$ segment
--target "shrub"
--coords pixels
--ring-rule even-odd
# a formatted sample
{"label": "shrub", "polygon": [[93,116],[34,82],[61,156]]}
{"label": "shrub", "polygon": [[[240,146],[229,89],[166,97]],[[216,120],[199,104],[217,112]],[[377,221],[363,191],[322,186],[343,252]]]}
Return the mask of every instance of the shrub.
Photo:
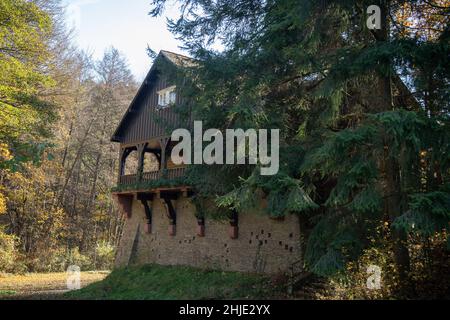
{"label": "shrub", "polygon": [[[399,285],[391,248],[388,246],[383,247],[375,247],[366,249],[357,262],[347,263],[346,270],[342,276],[330,281],[335,290],[335,296],[332,298],[343,299],[384,299],[393,297]],[[372,289],[368,285],[369,281],[373,285],[371,279],[375,280],[379,271],[380,279],[380,287],[373,286]]]}
{"label": "shrub", "polygon": [[76,265],[80,267],[80,269],[84,271],[91,270],[93,265],[91,260],[88,256],[84,255],[79,252],[78,248],[70,249],[61,248],[52,249],[38,253],[40,254],[34,259],[30,259],[28,262],[30,270],[37,272],[65,272],[70,265]]}
{"label": "shrub", "polygon": [[21,257],[17,250],[16,245],[18,241],[17,237],[13,235],[9,235],[5,233],[3,228],[0,228],[0,272],[13,273],[22,273],[26,272],[26,267],[20,260]]}
{"label": "shrub", "polygon": [[[356,262],[348,263],[345,270],[340,276],[329,281],[330,286],[325,294],[315,298],[336,299],[412,299],[448,299],[450,292],[450,278],[446,275],[450,274],[450,252],[447,246],[448,234],[443,231],[425,240],[415,235],[410,235],[409,239],[410,267],[409,279],[407,283],[400,283],[393,256],[393,248],[386,236],[375,242],[373,247],[366,250]],[[369,289],[367,285],[369,279],[377,271],[368,269],[371,265],[377,267],[381,273],[381,285],[379,289]]]}
{"label": "shrub", "polygon": [[13,236],[5,234],[2,229],[0,231],[0,271],[6,272],[10,272],[14,266],[16,256],[15,247],[15,242],[16,238]]}
{"label": "shrub", "polygon": [[112,269],[114,261],[115,255],[115,247],[109,243],[105,241],[104,241],[97,243],[97,245],[95,251],[95,257],[94,261],[95,261],[94,265],[97,270],[107,270]]}
{"label": "shrub", "polygon": [[87,271],[88,270],[92,270],[93,264],[90,258],[87,256],[80,253],[78,248],[74,248],[76,249],[69,250],[67,255],[66,260],[67,261],[65,269],[67,269],[67,267],[71,265],[75,265],[79,266],[81,270]]}

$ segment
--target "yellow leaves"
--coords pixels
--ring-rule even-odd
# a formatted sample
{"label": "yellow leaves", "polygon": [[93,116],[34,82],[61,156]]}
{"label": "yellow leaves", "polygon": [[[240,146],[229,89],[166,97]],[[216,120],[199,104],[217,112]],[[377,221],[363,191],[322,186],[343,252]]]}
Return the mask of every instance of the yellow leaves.
{"label": "yellow leaves", "polygon": [[46,41],[51,34],[52,26],[52,21],[50,16],[36,4],[30,1],[20,0],[2,0],[0,3],[0,23],[0,47],[9,47],[20,53],[21,50],[31,58],[38,59],[39,57],[38,53],[45,53]]}
{"label": "yellow leaves", "polygon": [[445,14],[445,10],[449,10],[450,6],[448,0],[435,0],[435,5],[425,2],[419,2],[413,5],[407,2],[406,2],[394,12],[395,20],[397,25],[401,26],[399,33],[403,36],[411,36],[420,37],[429,40],[435,40],[445,29],[448,23],[448,18]]}
{"label": "yellow leaves", "polygon": [[8,161],[12,159],[12,156],[10,152],[9,147],[6,143],[0,143],[0,161]]}
{"label": "yellow leaves", "polygon": [[0,215],[1,215],[7,212],[6,199],[2,193],[0,193]]}
{"label": "yellow leaves", "polygon": [[54,86],[55,82],[48,71],[51,54],[51,44],[52,18],[46,11],[33,1],[19,0],[0,0],[0,7],[0,136],[1,142],[9,141],[10,146],[14,145],[13,157],[8,153],[4,153],[4,146],[0,146],[0,161],[10,160],[27,161],[37,153],[26,145],[41,143],[45,131],[53,114],[46,97],[42,95],[43,91]]}
{"label": "yellow leaves", "polygon": [[93,220],[96,222],[100,222],[107,221],[109,217],[109,215],[105,212],[98,210],[94,212],[93,216]]}
{"label": "yellow leaves", "polygon": [[[0,215],[4,215],[7,211],[7,199],[3,192],[5,188],[2,186],[0,186]],[[9,160],[11,156],[10,155],[9,150],[7,145],[5,144],[0,143],[0,162]]]}
{"label": "yellow leaves", "polygon": [[55,204],[55,193],[43,167],[35,167],[31,164],[26,163],[21,172],[2,171],[2,176],[4,183],[3,189],[0,189],[0,208],[3,199],[3,195],[7,196],[8,203],[14,210],[10,213],[26,222],[26,227],[29,233],[33,238],[32,243],[36,246],[36,250],[39,250],[38,246],[51,249],[64,235],[66,225],[65,220],[67,215],[63,209]]}

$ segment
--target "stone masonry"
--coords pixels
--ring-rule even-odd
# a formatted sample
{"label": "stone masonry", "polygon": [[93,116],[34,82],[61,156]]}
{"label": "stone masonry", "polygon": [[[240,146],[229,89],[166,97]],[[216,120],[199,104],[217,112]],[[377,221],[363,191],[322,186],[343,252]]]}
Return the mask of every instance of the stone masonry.
{"label": "stone masonry", "polygon": [[204,268],[232,271],[267,273],[276,273],[288,271],[292,264],[300,260],[301,254],[299,221],[297,216],[291,215],[282,220],[275,220],[257,211],[239,213],[239,233],[237,239],[231,239],[229,233],[230,225],[228,221],[205,220],[205,237],[197,236],[197,220],[194,214],[195,207],[186,196],[174,201],[177,213],[176,235],[172,236],[168,233],[169,222],[165,207],[160,199],[155,199],[151,202],[153,215],[152,220],[152,233],[146,233],[145,228],[146,221],[144,208],[140,201],[133,200],[131,217],[126,220],[120,245],[116,259],[116,266],[126,266],[130,264],[143,264],[154,263],[162,265],[185,265]]}

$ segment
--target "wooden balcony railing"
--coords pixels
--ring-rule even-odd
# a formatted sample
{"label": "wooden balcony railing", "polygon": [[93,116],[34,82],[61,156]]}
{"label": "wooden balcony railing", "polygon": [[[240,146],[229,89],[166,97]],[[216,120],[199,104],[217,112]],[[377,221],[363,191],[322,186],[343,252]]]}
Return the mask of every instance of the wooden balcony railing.
{"label": "wooden balcony railing", "polygon": [[186,168],[181,167],[179,168],[173,168],[166,171],[167,173],[167,178],[169,179],[173,179],[177,178],[182,177],[185,173]]}
{"label": "wooden balcony railing", "polygon": [[158,180],[159,179],[162,177],[162,171],[152,171],[154,172],[149,172],[143,173],[142,180],[143,181],[145,182],[146,181]]}
{"label": "wooden balcony railing", "polygon": [[136,175],[124,175],[120,177],[120,181],[119,181],[121,185],[129,185],[137,183],[137,178],[139,177],[135,174]]}
{"label": "wooden balcony railing", "polygon": [[181,167],[182,168],[174,168],[168,169],[164,171],[156,171],[143,173],[140,182],[138,179],[138,174],[130,175],[124,175],[120,177],[119,181],[120,185],[130,185],[135,184],[139,182],[143,183],[156,180],[163,178],[168,179],[173,179],[181,177],[185,174],[185,168]]}

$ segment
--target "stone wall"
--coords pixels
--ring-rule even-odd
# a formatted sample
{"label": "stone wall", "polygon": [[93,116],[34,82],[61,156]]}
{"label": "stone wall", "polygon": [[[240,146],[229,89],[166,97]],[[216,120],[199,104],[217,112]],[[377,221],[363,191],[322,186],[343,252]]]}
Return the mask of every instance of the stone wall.
{"label": "stone wall", "polygon": [[288,216],[283,220],[274,220],[265,215],[254,212],[239,213],[239,235],[237,239],[230,239],[228,221],[205,220],[205,236],[200,238],[197,234],[197,220],[194,214],[195,208],[188,198],[184,198],[174,201],[177,213],[176,236],[168,236],[169,221],[166,214],[166,209],[159,198],[152,201],[152,234],[145,233],[145,210],[139,201],[133,201],[132,214],[131,218],[127,219],[116,260],[116,266],[124,266],[130,264],[141,264],[154,263],[164,265],[186,265],[198,267],[235,271],[273,273],[287,271],[293,263],[300,259],[300,231],[298,219],[295,215]]}

